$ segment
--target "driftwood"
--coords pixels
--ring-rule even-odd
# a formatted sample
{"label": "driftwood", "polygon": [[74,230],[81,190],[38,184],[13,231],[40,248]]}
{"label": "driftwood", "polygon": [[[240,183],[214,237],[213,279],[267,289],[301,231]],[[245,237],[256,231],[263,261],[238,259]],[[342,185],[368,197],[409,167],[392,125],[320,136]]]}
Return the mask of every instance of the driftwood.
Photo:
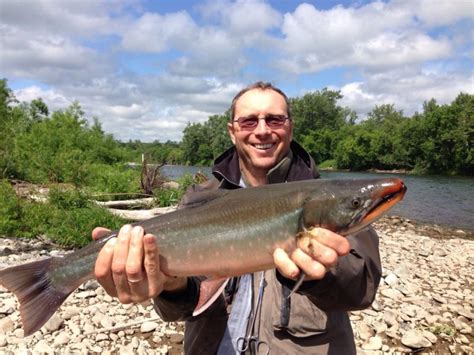
{"label": "driftwood", "polygon": [[129,329],[137,326],[147,322],[152,322],[161,320],[161,318],[159,317],[156,317],[152,318],[148,318],[141,320],[133,322],[122,324],[107,328],[99,329],[91,331],[83,334],[86,336],[101,333],[117,332],[125,329]]}
{"label": "driftwood", "polygon": [[105,207],[116,208],[120,207],[121,208],[125,208],[135,206],[145,206],[149,205],[153,203],[154,198],[150,198],[132,199],[128,200],[106,201],[94,201],[99,205]]}
{"label": "driftwood", "polygon": [[125,210],[110,208],[107,209],[112,213],[123,218],[134,221],[138,221],[148,219],[156,216],[162,214],[168,213],[172,211],[176,210],[177,206],[172,206],[170,207],[161,207],[145,210]]}

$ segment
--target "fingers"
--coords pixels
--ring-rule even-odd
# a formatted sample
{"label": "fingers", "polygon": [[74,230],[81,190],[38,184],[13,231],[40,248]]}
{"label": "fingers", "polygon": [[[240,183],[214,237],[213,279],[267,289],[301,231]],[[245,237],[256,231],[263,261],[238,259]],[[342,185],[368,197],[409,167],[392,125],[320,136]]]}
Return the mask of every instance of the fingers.
{"label": "fingers", "polygon": [[111,268],[113,280],[116,288],[118,299],[123,303],[130,303],[131,299],[130,290],[126,272],[126,266],[128,255],[131,236],[132,226],[128,225],[124,225],[120,230],[118,235],[113,257]]}
{"label": "fingers", "polygon": [[147,234],[144,238],[144,267],[147,277],[149,293],[149,297],[153,297],[161,292],[163,287],[160,281],[160,277],[164,278],[164,276],[161,272],[159,266],[160,265],[158,248],[157,248],[155,235]]}
{"label": "fingers", "polygon": [[339,256],[347,255],[350,251],[351,247],[348,239],[338,234],[326,229],[322,228],[314,228],[309,231],[310,235],[320,243],[336,251]]}
{"label": "fingers", "polygon": [[114,297],[117,297],[117,294],[111,271],[111,267],[117,238],[112,238],[106,243],[99,253],[95,265],[94,273],[97,280],[102,286],[108,294]]}
{"label": "fingers", "polygon": [[110,233],[110,229],[109,229],[102,227],[96,227],[92,232],[92,238],[95,240],[97,240],[105,236],[109,233]]}
{"label": "fingers", "polygon": [[350,251],[350,244],[346,238],[323,228],[315,228],[301,235],[297,241],[297,248],[288,255],[283,249],[276,249],[273,255],[275,264],[282,275],[291,279],[296,279],[302,270],[306,275],[306,280],[320,279],[324,277],[328,269],[336,264],[340,256],[347,255]]}

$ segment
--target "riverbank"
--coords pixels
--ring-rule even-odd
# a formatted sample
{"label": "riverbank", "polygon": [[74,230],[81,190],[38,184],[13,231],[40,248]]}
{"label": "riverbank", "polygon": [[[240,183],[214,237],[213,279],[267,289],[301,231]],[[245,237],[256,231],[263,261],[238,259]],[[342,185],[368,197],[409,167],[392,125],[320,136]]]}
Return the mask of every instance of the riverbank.
{"label": "riverbank", "polygon": [[[383,277],[374,303],[366,310],[350,312],[357,346],[360,354],[385,353],[407,353],[417,351],[444,353],[474,353],[473,313],[474,295],[471,275],[474,262],[474,232],[423,224],[396,217],[385,217],[374,225],[380,236],[380,248],[383,267]],[[84,284],[68,298],[61,308],[41,330],[28,338],[23,338],[16,298],[0,286],[0,353],[85,353],[92,352],[106,354],[116,353],[125,354],[177,354],[182,352],[183,323],[164,323],[157,316],[150,303],[139,305],[123,305],[106,295],[101,287],[93,280]],[[2,267],[62,253],[41,241],[7,238],[0,238],[0,267]]]}

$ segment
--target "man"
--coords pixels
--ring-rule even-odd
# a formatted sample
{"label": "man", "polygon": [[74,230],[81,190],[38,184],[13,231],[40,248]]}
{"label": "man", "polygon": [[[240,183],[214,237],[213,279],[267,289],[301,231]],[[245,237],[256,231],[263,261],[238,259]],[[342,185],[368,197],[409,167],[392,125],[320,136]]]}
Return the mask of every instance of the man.
{"label": "man", "polygon": [[[225,291],[207,310],[198,316],[191,317],[198,298],[200,278],[170,278],[160,272],[159,253],[154,236],[145,234],[140,227],[123,226],[117,239],[109,241],[98,256],[95,269],[96,277],[109,294],[118,297],[122,303],[137,302],[153,298],[158,313],[167,321],[186,320],[185,352],[190,354],[207,353],[234,353],[247,345],[242,336],[253,336],[261,342],[252,342],[247,351],[264,353],[268,350],[273,354],[321,353],[348,354],[355,353],[354,339],[347,311],[367,307],[374,299],[381,273],[377,236],[371,229],[346,238],[321,228],[311,231],[318,244],[309,254],[298,248],[290,256],[280,248],[273,253],[276,269],[232,279]],[[287,96],[269,83],[257,82],[238,93],[232,103],[228,130],[234,146],[217,159],[213,168],[214,180],[202,186],[195,187],[194,191],[218,188],[231,189],[289,181],[318,178],[313,159],[292,138],[293,125]],[[305,273],[305,280],[296,293],[289,294],[301,272]],[[94,238],[101,234],[101,228],[93,231]],[[229,319],[227,311],[234,308]]]}

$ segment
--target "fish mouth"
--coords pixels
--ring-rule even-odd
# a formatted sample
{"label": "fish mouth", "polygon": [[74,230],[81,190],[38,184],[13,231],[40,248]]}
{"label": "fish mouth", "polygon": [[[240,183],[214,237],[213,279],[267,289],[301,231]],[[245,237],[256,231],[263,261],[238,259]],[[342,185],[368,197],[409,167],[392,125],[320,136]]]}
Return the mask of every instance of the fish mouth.
{"label": "fish mouth", "polygon": [[374,201],[368,209],[361,212],[348,227],[344,234],[350,234],[359,231],[379,218],[396,204],[403,199],[407,189],[402,180],[398,179],[389,179],[382,186],[374,191],[373,196]]}
{"label": "fish mouth", "polygon": [[365,225],[370,224],[385,213],[401,200],[402,200],[407,190],[406,186],[401,179],[393,179],[386,183],[378,194],[379,196],[375,201],[370,210],[362,217],[360,221]]}

